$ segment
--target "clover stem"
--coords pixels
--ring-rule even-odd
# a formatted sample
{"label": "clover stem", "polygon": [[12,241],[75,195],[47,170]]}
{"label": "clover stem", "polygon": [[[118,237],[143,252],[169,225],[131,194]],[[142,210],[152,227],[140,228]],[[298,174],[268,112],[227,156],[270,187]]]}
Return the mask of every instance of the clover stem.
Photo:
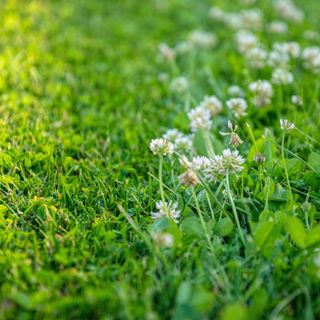
{"label": "clover stem", "polygon": [[238,216],[235,204],[234,203],[233,198],[231,192],[229,178],[229,171],[227,171],[226,176],[226,187],[229,199],[231,204],[232,210],[236,224],[240,234],[240,237],[244,245],[245,245],[245,240]]}
{"label": "clover stem", "polygon": [[284,166],[285,174],[290,194],[290,200],[294,199],[293,198],[292,191],[291,187],[288,173],[287,164],[285,159],[284,150],[285,133],[285,131],[284,130],[282,137],[281,151],[282,159]]}

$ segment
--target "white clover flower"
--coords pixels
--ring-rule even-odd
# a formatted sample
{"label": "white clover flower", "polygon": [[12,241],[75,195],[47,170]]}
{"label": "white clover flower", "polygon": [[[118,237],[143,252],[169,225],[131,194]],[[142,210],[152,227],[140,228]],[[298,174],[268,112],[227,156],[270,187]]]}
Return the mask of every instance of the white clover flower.
{"label": "white clover flower", "polygon": [[302,58],[304,62],[304,67],[307,69],[315,71],[313,72],[318,72],[320,69],[320,47],[315,46],[313,47],[309,47],[304,49],[302,53]]}
{"label": "white clover flower", "polygon": [[232,112],[236,118],[246,115],[247,103],[243,98],[232,98],[226,102],[227,106]]}
{"label": "white clover flower", "polygon": [[270,82],[266,80],[259,80],[255,82],[254,82],[249,85],[249,90],[255,94],[255,96],[253,100],[253,104],[257,107],[260,107],[271,103],[271,99],[273,95],[273,91],[272,86]]}
{"label": "white clover flower", "polygon": [[291,100],[292,104],[299,106],[303,105],[303,101],[302,97],[297,95],[293,95],[292,97],[291,95]]}
{"label": "white clover flower", "polygon": [[293,58],[297,58],[300,56],[301,50],[300,44],[296,42],[292,41],[291,42],[277,43],[276,42],[273,46],[273,50],[286,54]]}
{"label": "white clover flower", "polygon": [[222,155],[224,164],[228,171],[229,169],[230,171],[231,172],[241,172],[243,169],[243,165],[245,161],[239,153],[239,151],[238,150],[234,150],[226,149],[227,150],[223,150],[223,154]]}
{"label": "white clover flower", "polygon": [[167,140],[160,138],[156,139],[152,139],[149,147],[153,154],[158,155],[165,155],[163,156],[171,155],[174,151],[174,145],[170,142]]}
{"label": "white clover flower", "polygon": [[226,173],[226,168],[223,161],[223,157],[221,155],[217,155],[212,158],[214,159],[211,159],[211,165],[210,170],[212,173],[214,177],[219,176],[224,176]]}
{"label": "white clover flower", "polygon": [[262,12],[258,9],[251,9],[249,10],[242,10],[240,13],[241,18],[242,26],[244,29],[251,29],[256,30],[261,28],[263,20],[262,17]]}
{"label": "white clover flower", "polygon": [[292,73],[285,69],[279,68],[280,69],[275,69],[272,74],[272,82],[275,84],[281,84],[285,85],[293,83],[294,79],[294,77]]}
{"label": "white clover flower", "polygon": [[211,116],[213,116],[220,112],[222,109],[222,103],[216,96],[212,95],[213,96],[206,96],[202,102],[201,101],[200,106],[204,108],[209,110],[211,114]]}
{"label": "white clover flower", "polygon": [[164,133],[162,137],[167,140],[173,143],[174,143],[176,139],[183,137],[183,134],[178,130],[174,128],[175,129],[169,129]]}
{"label": "white clover flower", "polygon": [[303,37],[309,40],[318,40],[319,38],[319,33],[313,30],[307,30],[303,33]]}
{"label": "white clover flower", "polygon": [[192,131],[194,132],[200,129],[206,130],[210,130],[212,124],[210,111],[202,106],[198,106],[190,111],[188,114],[188,116],[190,120],[190,126]]}
{"label": "white clover flower", "polygon": [[251,49],[259,46],[259,43],[255,35],[252,33],[248,31],[244,30],[241,30],[237,32],[235,36],[236,45],[239,52],[244,53]]}
{"label": "white clover flower", "polygon": [[283,18],[294,22],[302,22],[304,18],[304,14],[300,9],[296,7],[292,0],[275,0],[274,2],[273,0],[274,7],[279,15]]}
{"label": "white clover flower", "polygon": [[183,133],[176,129],[170,129],[166,131],[166,132],[163,136],[163,138],[169,141],[174,144],[174,148],[175,150],[179,150],[188,151],[192,149],[193,144],[192,139],[193,141],[193,136],[191,135],[184,135]]}
{"label": "white clover flower", "polygon": [[195,30],[191,32],[188,39],[189,42],[196,47],[207,48],[212,47],[217,43],[217,39],[215,35],[209,32],[204,31],[200,30]]}
{"label": "white clover flower", "polygon": [[172,235],[170,233],[162,232],[153,232],[152,235],[152,239],[155,243],[161,247],[167,248],[171,248],[172,247],[174,243],[174,239]]}
{"label": "white clover flower", "polygon": [[178,221],[180,217],[180,210],[176,209],[178,208],[178,203],[170,201],[168,202],[162,201],[158,201],[156,204],[157,212],[152,212],[151,215],[154,220],[157,220],[163,217],[167,217],[172,219],[174,222],[178,223]]}
{"label": "white clover flower", "polygon": [[193,47],[191,43],[187,41],[181,41],[177,43],[175,47],[175,51],[179,54],[182,54],[190,52],[193,50]]}
{"label": "white clover flower", "polygon": [[164,43],[160,43],[159,46],[159,52],[162,58],[169,61],[174,60],[176,56],[176,54],[173,48],[169,47],[168,45]]}
{"label": "white clover flower", "polygon": [[223,21],[225,17],[225,12],[221,9],[218,7],[211,7],[209,10],[209,16],[213,19],[219,21]]}
{"label": "white clover flower", "polygon": [[236,30],[237,29],[242,28],[242,18],[241,14],[230,12],[226,13],[225,12],[224,18],[224,22],[231,28]]}
{"label": "white clover flower", "polygon": [[193,146],[193,135],[183,135],[183,136],[176,138],[174,142],[174,148],[177,150],[188,151],[192,150]]}
{"label": "white clover flower", "polygon": [[180,77],[173,79],[170,85],[171,90],[178,93],[182,93],[186,91],[187,90],[189,86],[187,78],[180,76]]}
{"label": "white clover flower", "polygon": [[160,74],[159,72],[158,79],[159,81],[163,83],[167,83],[169,79],[169,75],[167,73],[161,72]]}
{"label": "white clover flower", "polygon": [[239,97],[243,98],[245,95],[244,90],[240,87],[236,85],[233,85],[229,87],[227,91],[229,96],[234,97]]}
{"label": "white clover flower", "polygon": [[228,171],[231,174],[241,172],[243,169],[243,165],[245,161],[241,155],[239,154],[238,150],[236,150],[224,149],[222,155],[216,156],[211,160],[211,165],[210,169],[214,175],[223,176],[225,176]]}
{"label": "white clover flower", "polygon": [[210,159],[204,156],[196,156],[194,157],[193,157],[191,162],[190,165],[190,169],[197,171],[205,171],[209,168],[211,163]]}
{"label": "white clover flower", "polygon": [[289,122],[287,119],[280,119],[280,126],[282,130],[286,131],[293,130],[295,127],[294,123]]}
{"label": "white clover flower", "polygon": [[249,65],[254,68],[257,69],[262,69],[265,65],[266,59],[268,55],[268,54],[263,48],[257,47],[256,47],[249,49],[245,54],[245,56]]}
{"label": "white clover flower", "polygon": [[268,65],[272,67],[282,67],[288,65],[288,63],[290,59],[289,55],[286,52],[273,49],[269,54],[268,59]]}
{"label": "white clover flower", "polygon": [[272,22],[268,24],[267,28],[269,32],[279,34],[286,34],[288,31],[288,27],[287,23],[286,23],[282,21],[272,21]]}
{"label": "white clover flower", "polygon": [[209,170],[211,166],[211,159],[208,158],[204,156],[194,156],[190,162],[185,156],[181,156],[180,161],[181,165],[185,167],[188,170],[180,176],[180,182],[181,182],[186,185],[195,185],[199,183],[200,181],[197,175],[197,174],[201,174],[206,180],[211,180],[212,178],[211,174],[209,174]]}

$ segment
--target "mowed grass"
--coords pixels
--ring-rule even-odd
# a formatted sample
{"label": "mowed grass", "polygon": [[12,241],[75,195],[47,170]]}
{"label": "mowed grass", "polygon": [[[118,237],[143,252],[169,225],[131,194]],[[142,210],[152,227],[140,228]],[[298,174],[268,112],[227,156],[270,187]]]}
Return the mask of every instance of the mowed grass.
{"label": "mowed grass", "polygon": [[[233,182],[233,191],[238,197],[237,206],[245,218],[240,220],[247,235],[246,245],[242,244],[240,236],[230,219],[211,219],[207,208],[206,222],[214,250],[208,247],[189,193],[174,181],[173,170],[178,161],[165,161],[166,196],[178,200],[186,220],[179,225],[166,221],[154,225],[150,215],[159,199],[159,185],[157,179],[158,162],[148,148],[150,139],[161,135],[168,128],[175,127],[188,131],[187,109],[195,106],[207,94],[223,95],[230,84],[244,85],[266,75],[248,71],[242,58],[232,48],[230,30],[215,25],[208,17],[208,10],[213,4],[232,11],[241,8],[237,1],[154,0],[88,1],[26,1],[0,1],[0,115],[1,128],[0,151],[0,319],[226,319],[317,319],[320,315],[319,262],[315,262],[319,243],[320,173],[319,137],[319,75],[297,68],[295,92],[277,90],[273,109],[251,113],[249,118],[239,124],[239,133],[245,141],[243,151],[251,159],[253,143],[245,123],[249,123],[260,148],[265,148],[273,158],[263,174],[254,164],[249,164],[239,183]],[[180,61],[175,69],[158,60],[158,43],[165,42],[173,45],[196,28],[215,32],[222,41],[215,50],[205,50]],[[320,5],[317,0],[296,2],[306,11],[306,21],[300,25],[292,24],[290,36],[305,46],[312,45],[303,35],[303,30],[318,29]],[[293,121],[298,129],[286,137],[286,157],[294,199],[289,198],[281,152],[280,114]],[[189,79],[189,93],[177,94],[172,92],[168,83],[159,82],[159,74],[166,72],[170,79],[183,75]],[[158,228],[171,233],[176,241],[173,248],[162,248],[152,241],[151,232]],[[299,110],[292,107],[289,93],[303,95],[305,104]],[[268,0],[259,4],[269,19],[275,18]],[[263,42],[286,41],[286,36],[276,35],[275,40],[261,33]],[[226,210],[231,212],[229,204],[219,197]],[[219,205],[213,201],[213,211],[220,212]],[[267,142],[260,138],[269,130]],[[296,219],[286,220],[293,211]]]}

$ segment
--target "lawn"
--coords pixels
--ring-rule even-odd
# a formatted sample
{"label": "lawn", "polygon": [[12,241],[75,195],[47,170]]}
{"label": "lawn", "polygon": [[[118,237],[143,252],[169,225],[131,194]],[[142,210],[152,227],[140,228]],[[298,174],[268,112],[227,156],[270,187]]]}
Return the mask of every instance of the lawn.
{"label": "lawn", "polygon": [[1,0],[0,5],[0,123],[0,319],[219,319],[223,320],[270,319],[298,319],[315,320],[320,318],[320,43],[319,17],[320,2],[315,0],[183,0]]}

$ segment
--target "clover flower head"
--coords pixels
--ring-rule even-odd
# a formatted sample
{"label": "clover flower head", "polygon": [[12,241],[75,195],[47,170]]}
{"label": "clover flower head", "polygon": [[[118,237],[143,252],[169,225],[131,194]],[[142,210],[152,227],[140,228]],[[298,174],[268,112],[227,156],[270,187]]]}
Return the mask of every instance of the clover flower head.
{"label": "clover flower head", "polygon": [[240,172],[243,170],[243,166],[242,165],[245,161],[239,153],[239,151],[237,150],[224,149],[222,154],[225,167],[232,172]]}
{"label": "clover flower head", "polygon": [[242,53],[244,53],[251,49],[260,46],[256,37],[252,32],[245,30],[241,30],[236,33],[235,38],[236,43],[238,51]]}
{"label": "clover flower head", "polygon": [[303,100],[301,96],[297,95],[293,95],[292,97],[291,95],[291,100],[292,104],[299,106],[303,105]]}
{"label": "clover flower head", "polygon": [[204,156],[194,156],[190,162],[185,156],[180,157],[180,162],[183,167],[187,169],[186,172],[179,177],[181,182],[183,181],[185,185],[186,183],[187,185],[187,181],[190,181],[189,185],[193,184],[194,185],[200,182],[198,175],[200,175],[207,180],[210,180],[212,177],[210,173],[209,174],[209,170],[211,166],[211,159],[208,158]]}
{"label": "clover flower head", "polygon": [[178,93],[182,93],[186,91],[188,89],[189,85],[187,78],[183,76],[181,76],[172,80],[170,86],[171,90]]}
{"label": "clover flower head", "polygon": [[163,217],[167,217],[172,219],[174,222],[178,223],[178,221],[180,217],[180,210],[178,210],[178,203],[176,202],[168,201],[170,202],[162,201],[161,200],[156,203],[156,207],[157,211],[156,212],[152,212],[151,215],[154,220],[157,220]]}
{"label": "clover flower head", "polygon": [[315,47],[311,47],[305,48],[302,52],[302,58],[304,62],[304,67],[315,72],[319,72],[320,70],[320,47],[314,46]]}
{"label": "clover flower head", "polygon": [[172,235],[170,233],[164,232],[153,232],[152,235],[152,239],[155,243],[161,247],[167,248],[171,248],[172,247],[174,243],[174,239]]}
{"label": "clover flower head", "polygon": [[257,153],[254,157],[254,161],[258,164],[261,165],[266,161],[266,157],[265,155],[261,153]]}
{"label": "clover flower head", "polygon": [[181,138],[183,135],[180,131],[174,128],[172,129],[168,129],[162,137],[167,140],[173,143],[174,143],[176,139]]}
{"label": "clover flower head", "polygon": [[213,19],[219,21],[223,21],[225,17],[225,12],[221,9],[218,7],[211,7],[209,10],[209,16]]}
{"label": "clover flower head", "polygon": [[273,95],[273,91],[272,86],[270,82],[266,80],[259,80],[254,82],[249,85],[249,89],[255,96],[253,100],[253,104],[257,107],[260,107],[269,104]]}
{"label": "clover flower head", "polygon": [[175,140],[174,145],[175,149],[184,151],[188,151],[192,150],[193,146],[193,135],[189,134],[191,135],[184,135],[180,137],[179,137]]}
{"label": "clover flower head", "polygon": [[288,54],[289,56],[293,58],[297,58],[300,56],[301,52],[301,48],[299,43],[293,41],[281,43],[276,43],[272,46],[274,50],[279,52]]}
{"label": "clover flower head", "polygon": [[196,156],[192,158],[191,164],[190,168],[193,170],[198,171],[203,171],[207,170],[210,166],[211,162],[210,159],[204,156]]}
{"label": "clover flower head", "polygon": [[193,50],[193,46],[190,42],[186,41],[180,41],[176,44],[175,49],[175,50],[178,54],[182,54],[190,52]]}
{"label": "clover flower head", "polygon": [[274,7],[280,16],[285,19],[290,21],[297,22],[302,22],[304,18],[304,13],[296,6],[292,0],[274,0],[273,3]]}
{"label": "clover flower head", "polygon": [[251,29],[256,30],[261,28],[263,20],[262,12],[258,9],[251,9],[247,10],[242,10],[240,13],[241,18],[242,26],[244,29]]}
{"label": "clover flower head", "polygon": [[283,50],[279,50],[274,48],[268,55],[268,65],[272,67],[283,67],[288,65],[290,58],[289,54],[285,51]]}
{"label": "clover flower head", "polygon": [[232,112],[236,118],[240,118],[242,116],[246,115],[247,103],[243,98],[232,98],[226,102],[227,106]]}
{"label": "clover flower head", "polygon": [[157,155],[161,155],[165,156],[170,155],[174,152],[174,145],[169,141],[165,139],[161,138],[159,138],[151,140],[150,145],[149,147],[153,154]]}
{"label": "clover flower head", "polygon": [[272,21],[267,27],[269,32],[279,34],[286,34],[288,31],[288,27],[287,23],[286,23],[282,21]]}
{"label": "clover flower head", "polygon": [[253,68],[258,69],[262,69],[265,65],[265,64],[268,54],[263,48],[257,46],[250,49],[245,53],[245,56],[247,60],[249,65]]}
{"label": "clover flower head", "polygon": [[195,30],[190,33],[188,40],[193,46],[197,47],[208,48],[213,46],[217,43],[217,39],[215,35],[209,32],[208,32],[201,30]]}
{"label": "clover flower head", "polygon": [[213,96],[206,96],[200,104],[202,107],[209,110],[211,114],[211,116],[213,116],[220,112],[222,109],[222,103],[216,96],[212,95]]}
{"label": "clover flower head", "polygon": [[241,14],[232,12],[226,12],[224,18],[224,22],[231,28],[236,30],[243,27],[242,25],[243,23]]}
{"label": "clover flower head", "polygon": [[167,140],[173,144],[175,150],[180,150],[187,151],[192,149],[193,143],[193,136],[191,135],[185,135],[181,132],[178,130],[174,128],[175,129],[170,129],[165,132],[162,137],[163,139]]}
{"label": "clover flower head", "polygon": [[159,50],[160,55],[164,60],[171,61],[175,59],[176,55],[175,51],[165,43],[160,43],[158,48]]}
{"label": "clover flower head", "polygon": [[215,176],[224,176],[226,173],[226,168],[224,164],[223,157],[220,155],[215,155],[211,160],[211,164],[210,169],[214,177]]}
{"label": "clover flower head", "polygon": [[286,119],[281,118],[280,121],[280,126],[282,130],[286,131],[293,130],[295,128],[295,124],[291,122]]}
{"label": "clover flower head", "polygon": [[272,74],[272,82],[275,84],[281,84],[285,85],[293,83],[294,79],[294,77],[292,73],[287,70],[283,68],[277,68],[279,69],[275,69]]}
{"label": "clover flower head", "polygon": [[231,174],[237,173],[242,171],[243,169],[243,165],[245,161],[239,153],[238,150],[234,150],[227,149],[223,150],[222,155],[218,155],[213,157],[211,161],[211,165],[210,169],[214,176],[225,176],[227,172]]}
{"label": "clover flower head", "polygon": [[234,97],[240,98],[241,97],[242,99],[245,95],[245,94],[243,90],[240,86],[234,85],[232,85],[228,88],[227,92],[229,96]]}
{"label": "clover flower head", "polygon": [[303,36],[305,39],[312,40],[319,40],[319,33],[313,30],[306,30],[303,34]]}
{"label": "clover flower head", "polygon": [[210,130],[212,123],[211,118],[211,114],[209,110],[201,105],[191,110],[188,114],[188,116],[190,120],[190,126],[192,131],[195,132],[200,129],[206,130]]}

